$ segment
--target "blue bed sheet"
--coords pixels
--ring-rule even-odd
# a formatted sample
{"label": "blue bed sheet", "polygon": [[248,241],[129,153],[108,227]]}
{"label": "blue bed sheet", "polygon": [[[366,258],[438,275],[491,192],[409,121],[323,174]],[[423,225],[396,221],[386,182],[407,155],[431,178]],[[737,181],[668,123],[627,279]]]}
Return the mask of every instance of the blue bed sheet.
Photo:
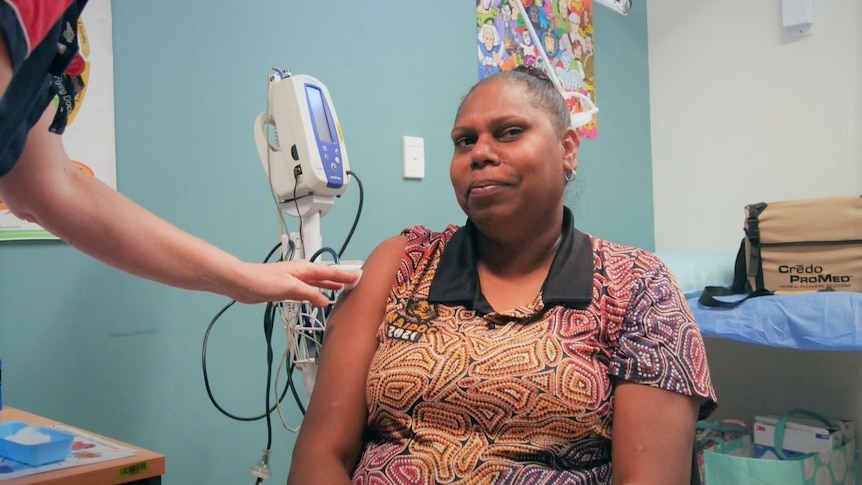
{"label": "blue bed sheet", "polygon": [[699,304],[696,296],[687,299],[703,336],[724,338],[781,348],[840,351],[862,350],[862,293],[852,292],[818,292],[795,294],[766,296],[751,298],[732,308],[712,308]]}

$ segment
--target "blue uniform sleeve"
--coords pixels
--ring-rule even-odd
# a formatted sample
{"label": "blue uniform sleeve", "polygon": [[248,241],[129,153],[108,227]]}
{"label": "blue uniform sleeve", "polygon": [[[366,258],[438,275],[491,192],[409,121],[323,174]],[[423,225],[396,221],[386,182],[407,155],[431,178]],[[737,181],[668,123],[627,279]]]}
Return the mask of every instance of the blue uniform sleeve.
{"label": "blue uniform sleeve", "polygon": [[75,97],[83,87],[83,81],[77,69],[81,63],[70,63],[78,54],[77,25],[79,16],[87,0],[46,1],[42,0],[5,0],[0,3],[0,32],[4,36],[13,70],[13,76],[0,101],[0,177],[9,172],[21,156],[29,132],[55,96],[60,95],[61,101],[50,129],[56,133],[62,133],[65,128],[68,116],[74,108]]}

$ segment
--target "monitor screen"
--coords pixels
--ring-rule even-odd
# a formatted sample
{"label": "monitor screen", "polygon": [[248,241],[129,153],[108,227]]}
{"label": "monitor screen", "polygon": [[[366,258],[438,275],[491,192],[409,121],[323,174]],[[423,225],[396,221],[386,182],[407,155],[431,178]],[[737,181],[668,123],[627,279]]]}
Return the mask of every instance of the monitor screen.
{"label": "monitor screen", "polygon": [[330,143],[334,143],[334,137],[331,131],[324,105],[323,92],[317,87],[306,83],[306,92],[309,105],[319,139],[324,142]]}

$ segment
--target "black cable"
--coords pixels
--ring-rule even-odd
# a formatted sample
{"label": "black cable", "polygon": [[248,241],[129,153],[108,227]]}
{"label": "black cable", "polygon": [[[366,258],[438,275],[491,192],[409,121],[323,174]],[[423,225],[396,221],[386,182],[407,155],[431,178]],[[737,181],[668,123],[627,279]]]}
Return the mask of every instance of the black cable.
{"label": "black cable", "polygon": [[[340,262],[339,255],[331,247],[323,247],[314,252],[308,261],[312,262],[316,261],[322,254],[327,253],[332,256],[336,264]],[[302,303],[302,317],[307,328],[317,328],[317,326],[311,324],[311,319],[310,315],[314,312],[311,309],[312,305],[306,303]],[[331,303],[322,309],[324,316],[324,321],[329,314],[332,308]],[[322,331],[316,330],[314,335],[316,339],[322,341]],[[331,291],[328,296],[331,301],[335,296],[335,291]]]}
{"label": "black cable", "polygon": [[[206,363],[206,358],[209,336],[216,322],[236,301],[231,299],[213,318],[210,322],[205,333],[202,348],[202,370],[206,391],[211,402],[217,410],[229,418],[240,421],[254,421],[265,418],[267,427],[267,441],[266,450],[270,450],[272,443],[272,423],[271,414],[284,399],[289,388],[301,413],[305,415],[306,411],[298,392],[293,375],[296,367],[295,362],[290,362],[287,372],[287,383],[278,398],[276,404],[270,406],[271,396],[273,353],[272,344],[272,337],[276,313],[281,305],[271,302],[267,303],[264,315],[264,333],[267,350],[267,365],[265,403],[265,412],[259,416],[249,417],[243,417],[232,414],[221,406],[214,397],[209,381]],[[355,179],[359,187],[359,201],[356,214],[350,229],[340,249],[337,253],[332,248],[326,247],[319,249],[308,260],[312,262],[325,253],[329,253],[337,264],[353,236],[362,212],[364,201],[364,187],[358,176],[352,171],[345,172]],[[296,248],[294,242],[290,241],[285,257],[280,257],[278,261],[292,260]],[[264,260],[265,264],[281,246],[280,241],[269,252]],[[303,241],[303,223],[301,215],[299,221],[299,238]],[[294,192],[293,200],[299,215],[299,210],[295,183],[293,188]],[[324,315],[328,315],[331,310],[332,304],[324,308]],[[310,312],[305,311],[302,318],[307,319]],[[260,485],[264,479],[258,478],[255,483]],[[330,299],[334,297],[334,292],[330,292]],[[295,180],[298,174],[294,171]]]}
{"label": "black cable", "polygon": [[[207,394],[211,402],[221,413],[230,418],[235,420],[249,422],[256,421],[265,417],[265,414],[252,417],[244,417],[235,415],[224,409],[217,401],[214,396],[209,382],[206,362],[207,354],[208,339],[216,321],[226,310],[237,302],[232,299],[228,304],[219,311],[209,324],[204,337],[202,352],[202,369],[204,382]],[[278,399],[279,404],[282,402],[287,393],[289,386],[286,384]],[[274,404],[272,407],[268,407],[268,413],[275,411],[276,407]]]}
{"label": "black cable", "polygon": [[[270,410],[270,405],[273,357],[272,342],[272,335],[274,326],[275,314],[275,310],[276,306],[270,301],[266,306],[264,322],[264,333],[266,341],[267,351],[267,367],[265,401],[265,410]],[[266,411],[267,437],[267,444],[265,449],[271,449],[272,439],[272,432],[271,411]]]}
{"label": "black cable", "polygon": [[[265,258],[264,257],[263,263],[267,263],[270,261],[269,260],[276,251],[281,248],[281,243],[279,242],[271,249]],[[291,254],[294,248],[293,242],[291,240],[288,250]]]}
{"label": "black cable", "polygon": [[320,256],[324,253],[329,253],[333,258],[336,264],[340,262],[339,254],[336,253],[335,250],[329,247],[323,247],[314,252],[309,259],[310,262],[313,262]]}
{"label": "black cable", "polygon": [[[285,385],[285,390],[289,389],[294,398],[296,404],[302,415],[305,415],[306,410],[299,395],[294,378],[294,371],[296,366],[295,362],[290,361],[286,372],[287,376],[287,382]],[[288,259],[292,259],[296,248],[294,242],[290,240],[290,248],[287,255]],[[284,397],[284,392],[278,401],[281,403]]]}
{"label": "black cable", "polygon": [[338,252],[339,259],[342,256],[355,231],[362,212],[364,201],[364,188],[362,183],[358,176],[353,172],[348,170],[346,173],[355,179],[359,187],[359,201],[354,221],[342,246]]}
{"label": "black cable", "polygon": [[[333,248],[329,247],[323,247],[314,252],[309,259],[310,263],[316,261],[322,254],[327,253],[331,256],[336,264],[340,263],[340,254],[337,254]],[[328,296],[330,300],[334,299],[335,295],[335,291],[330,289]],[[332,305],[328,305],[327,308],[331,306]]]}
{"label": "black cable", "polygon": [[[337,253],[331,247],[323,247],[317,250],[308,260],[312,263],[323,254],[328,253],[333,257],[335,264],[339,263],[341,258],[351,239],[354,233],[361,215],[364,204],[364,187],[360,179],[355,172],[347,171],[347,174],[354,178],[359,186],[359,201],[356,214],[350,229],[340,249]],[[295,364],[291,362],[288,372],[289,384],[300,412],[304,415],[306,411],[299,396],[293,381],[293,371],[295,368]],[[302,318],[310,329],[312,326],[308,315],[312,313],[308,308],[308,304],[303,303],[303,307]],[[332,304],[323,309],[324,315],[324,319],[328,317],[332,309]],[[302,219],[300,216],[300,238],[302,238]],[[334,298],[334,291],[329,293],[330,300]]]}
{"label": "black cable", "polygon": [[[249,422],[258,420],[267,417],[276,409],[277,405],[269,406],[269,396],[267,396],[267,412],[258,416],[248,417],[237,416],[223,408],[217,401],[214,396],[209,382],[206,361],[207,355],[208,339],[216,321],[232,306],[236,303],[236,300],[231,300],[213,317],[206,330],[202,347],[202,368],[204,383],[209,399],[216,409],[226,416],[235,420]],[[264,263],[268,262],[274,253],[281,247],[281,243],[277,243],[270,251],[264,260]],[[288,382],[282,391],[278,399],[278,403],[282,402],[286,395],[292,383]],[[271,339],[267,336],[268,354],[268,362],[271,362]],[[267,377],[267,391],[269,392],[271,373],[271,365]],[[294,248],[291,241],[289,253],[291,255]],[[271,337],[271,326],[268,333]],[[265,320],[265,331],[267,330]]]}
{"label": "black cable", "polygon": [[305,415],[306,410],[302,402],[295,385],[292,377],[295,367],[295,363],[291,362],[289,367],[288,374],[288,380],[290,389],[293,395],[297,405],[302,415]]}
{"label": "black cable", "polygon": [[294,174],[293,195],[293,200],[298,220],[300,242],[305,243],[303,232],[303,223],[302,214],[298,202],[297,191],[297,187],[299,184],[298,178],[301,174],[301,167],[302,166],[298,165],[294,167],[293,174]]}

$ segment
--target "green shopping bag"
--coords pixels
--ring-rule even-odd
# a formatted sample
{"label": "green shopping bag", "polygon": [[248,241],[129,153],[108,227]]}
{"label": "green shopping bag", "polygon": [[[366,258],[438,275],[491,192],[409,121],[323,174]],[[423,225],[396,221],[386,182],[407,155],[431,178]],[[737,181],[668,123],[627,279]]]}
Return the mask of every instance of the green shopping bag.
{"label": "green shopping bag", "polygon": [[[858,467],[855,439],[848,440],[841,446],[830,451],[808,454],[801,458],[782,460],[754,458],[754,447],[750,434],[704,451],[705,485],[857,485]],[[782,429],[776,432],[776,446],[779,456],[783,455],[781,444]],[[782,419],[780,427],[786,424],[786,419]]]}
{"label": "green shopping bag", "polygon": [[712,421],[701,420],[697,422],[695,440],[695,454],[693,466],[698,477],[698,482],[692,481],[692,485],[701,485],[706,483],[704,461],[704,450],[723,445],[727,442],[743,437],[747,434],[747,427],[744,421],[739,419],[722,419],[724,420]]}

